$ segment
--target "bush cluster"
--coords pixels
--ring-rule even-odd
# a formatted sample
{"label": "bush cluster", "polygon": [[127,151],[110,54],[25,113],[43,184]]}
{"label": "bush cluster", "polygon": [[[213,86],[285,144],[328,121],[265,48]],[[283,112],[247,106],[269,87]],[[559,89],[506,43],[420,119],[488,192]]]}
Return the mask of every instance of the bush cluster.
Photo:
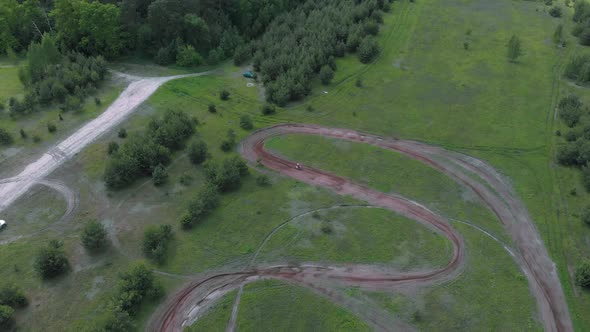
{"label": "bush cluster", "polygon": [[173,237],[172,229],[170,225],[160,225],[158,226],[151,226],[147,228],[144,232],[143,245],[143,251],[146,256],[160,264],[164,262],[166,257],[167,252],[169,243]]}
{"label": "bush cluster", "polygon": [[189,229],[199,222],[213,211],[217,206],[219,202],[219,194],[237,190],[241,185],[241,179],[249,174],[248,168],[244,161],[237,157],[233,157],[224,160],[222,164],[218,165],[212,162],[208,162],[204,168],[207,180],[207,184],[200,190],[195,199],[189,203],[187,211],[180,221],[181,225],[184,229]]}
{"label": "bush cluster", "polygon": [[112,155],[105,168],[104,179],[108,189],[120,189],[132,183],[141,176],[153,176],[156,169],[159,165],[165,166],[169,164],[172,151],[181,149],[186,139],[195,133],[194,122],[184,112],[168,110],[161,119],[153,118],[150,122],[145,132],[129,136],[118,152]]}
{"label": "bush cluster", "polygon": [[82,109],[82,102],[88,95],[93,94],[100,83],[105,77],[107,73],[106,61],[101,56],[93,57],[87,57],[80,53],[69,53],[62,55],[59,51],[52,37],[46,34],[40,43],[32,43],[28,49],[26,65],[20,68],[19,76],[26,89],[23,100],[12,97],[9,101],[9,113],[14,117],[38,111],[39,106],[47,106],[56,102],[65,111],[78,111]]}

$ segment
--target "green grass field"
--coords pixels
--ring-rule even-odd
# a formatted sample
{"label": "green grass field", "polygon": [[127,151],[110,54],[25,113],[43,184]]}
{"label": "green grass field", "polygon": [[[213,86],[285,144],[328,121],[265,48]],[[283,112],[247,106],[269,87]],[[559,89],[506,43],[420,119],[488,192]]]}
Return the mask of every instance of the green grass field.
{"label": "green grass field", "polygon": [[[554,147],[564,141],[552,134],[564,126],[553,121],[553,110],[558,97],[574,91],[590,102],[590,92],[560,81],[559,72],[571,55],[587,51],[571,40],[566,50],[555,49],[550,41],[555,25],[569,20],[570,10],[562,20],[550,18],[539,1],[425,0],[413,2],[395,1],[379,36],[383,50],[377,62],[363,66],[353,55],[337,60],[337,74],[331,86],[314,85],[313,95],[302,102],[294,103],[268,117],[259,114],[264,98],[260,87],[248,87],[241,69],[225,63],[215,75],[172,81],[161,87],[124,126],[130,134],[143,130],[152,115],[162,114],[167,109],[182,110],[200,119],[199,135],[207,142],[213,159],[217,161],[237,153],[224,153],[218,148],[229,128],[235,130],[239,140],[250,133],[238,127],[241,115],[251,115],[256,128],[287,122],[314,123],[430,142],[486,160],[508,177],[529,210],[552,257],[557,264],[576,330],[589,329],[590,293],[573,286],[571,270],[590,252],[589,230],[579,220],[579,210],[589,202],[576,171],[555,166],[553,159]],[[41,324],[51,330],[80,330],[100,315],[111,294],[118,275],[132,260],[141,259],[141,236],[146,225],[165,223],[174,225],[175,235],[166,264],[154,268],[187,276],[207,270],[245,268],[266,235],[276,227],[292,219],[271,238],[256,262],[271,262],[281,260],[344,262],[375,262],[407,269],[439,266],[448,260],[449,243],[419,224],[383,210],[353,209],[316,210],[342,204],[363,203],[272,174],[270,187],[256,186],[254,169],[239,191],[224,196],[220,207],[190,232],[180,231],[178,221],[187,204],[205,181],[202,168],[191,165],[183,152],[175,153],[168,184],[157,189],[147,177],[122,191],[107,194],[101,181],[108,141],[118,140],[115,130],[83,151],[54,176],[67,179],[66,183],[80,192],[81,206],[70,228],[22,240],[0,247],[0,277],[24,287],[32,304],[17,315],[19,328],[32,331]],[[374,293],[351,289],[348,296],[370,299],[400,319],[423,330],[541,330],[535,304],[522,273],[501,245],[469,226],[452,221],[466,239],[468,263],[460,277],[448,283],[407,294]],[[396,192],[420,202],[447,217],[479,225],[507,243],[511,241],[495,217],[467,191],[430,168],[392,152],[358,144],[300,135],[275,138],[267,146],[291,159],[342,175],[386,192]],[[369,327],[345,310],[305,289],[278,282],[259,282],[244,288],[237,325],[240,330],[307,330],[315,326],[322,330],[365,330]],[[97,108],[89,98],[84,114],[67,116],[54,136],[47,134],[46,121],[57,121],[57,110],[42,112],[19,122],[0,116],[0,122],[17,136],[20,127],[43,137],[41,147],[17,138],[16,147],[42,150],[106,108],[122,89],[118,86],[101,89],[102,106]],[[51,238],[63,238],[74,269],[66,277],[42,283],[31,268],[35,250]],[[80,246],[78,232],[83,222],[92,218],[112,226],[121,245],[98,257],[89,257]],[[34,194],[45,206],[14,205],[29,212],[10,210],[11,218],[33,220],[18,230],[30,232],[57,219],[64,203],[44,191]],[[235,292],[224,297],[210,312],[189,330],[225,330]],[[23,93],[14,68],[0,67],[0,99]],[[525,55],[515,64],[507,62],[505,45],[513,33],[522,39]],[[164,76],[182,71],[140,65],[116,64],[112,68]],[[145,305],[137,321],[141,331],[157,303]],[[160,278],[170,293],[181,286],[182,279]],[[194,181],[186,187],[178,183],[181,175],[190,174]],[[218,94],[224,88],[232,93],[229,101],[220,102]],[[217,114],[206,112],[209,103],[217,104]],[[320,229],[328,223],[333,231],[328,236]],[[577,187],[577,196],[568,194]],[[364,86],[356,87],[357,78]]]}

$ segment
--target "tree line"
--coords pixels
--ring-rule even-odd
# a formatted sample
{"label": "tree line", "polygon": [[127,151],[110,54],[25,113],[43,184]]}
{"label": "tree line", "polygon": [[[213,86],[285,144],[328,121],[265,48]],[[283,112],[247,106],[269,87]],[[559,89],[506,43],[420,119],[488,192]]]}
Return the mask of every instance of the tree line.
{"label": "tree line", "polygon": [[[373,37],[379,33],[383,13],[390,10],[390,0],[118,0],[91,1],[87,0],[5,0],[0,5],[0,53],[30,53],[33,58],[42,50],[51,63],[57,61],[56,52],[41,47],[31,51],[29,44],[42,44],[48,33],[63,54],[81,54],[101,63],[105,60],[97,56],[113,59],[125,54],[142,54],[163,65],[195,66],[205,63],[214,64],[231,57],[239,65],[252,58],[256,69],[261,72],[268,91],[268,100],[281,105],[308,95],[311,89],[310,80],[321,74],[321,79],[326,85],[331,80],[336,69],[334,58],[342,56],[347,52],[356,52],[363,63],[368,63],[379,53],[379,46]],[[53,94],[54,79],[40,84],[38,77],[25,77],[24,82],[39,83],[35,95],[44,102],[56,99],[64,103],[63,89],[57,84],[55,98]],[[80,68],[88,73],[78,80],[67,73],[62,75],[81,84],[78,90],[83,90],[89,82],[96,82],[96,75],[92,76],[92,67],[87,69],[79,63]],[[69,84],[69,95],[75,95],[76,85]]]}
{"label": "tree line", "polygon": [[236,52],[234,63],[239,64],[246,61],[251,54],[255,70],[262,72],[262,79],[265,85],[268,100],[281,106],[290,101],[300,99],[311,93],[311,80],[320,74],[323,83],[329,83],[336,69],[335,58],[344,56],[348,52],[357,52],[361,62],[368,63],[378,54],[379,48],[374,38],[379,32],[379,24],[383,22],[382,16],[384,11],[389,11],[389,3],[385,1],[324,0],[320,1],[309,0],[295,9],[279,16],[271,23],[263,36]]}
{"label": "tree line", "polygon": [[73,52],[61,53],[58,48],[53,37],[46,33],[42,38],[40,43],[34,42],[30,45],[26,54],[26,63],[19,68],[19,77],[25,88],[26,92],[22,101],[12,96],[9,101],[9,107],[10,115],[15,117],[37,111],[40,106],[47,106],[53,103],[60,104],[63,111],[79,111],[82,107],[82,103],[87,96],[94,93],[100,83],[105,77],[107,73],[106,60],[101,56],[86,56],[81,53]]}

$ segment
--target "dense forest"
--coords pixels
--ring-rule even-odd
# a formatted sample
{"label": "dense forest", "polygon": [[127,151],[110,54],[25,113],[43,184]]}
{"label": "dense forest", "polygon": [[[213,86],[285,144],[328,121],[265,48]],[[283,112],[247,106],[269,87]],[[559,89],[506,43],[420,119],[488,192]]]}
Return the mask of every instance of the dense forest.
{"label": "dense forest", "polygon": [[[370,62],[380,51],[372,36],[378,34],[383,13],[389,10],[389,0],[120,0],[23,0],[2,0],[0,4],[0,53],[12,57],[47,50],[33,45],[44,45],[43,39],[55,45],[62,57],[52,60],[51,65],[65,63],[70,69],[94,67],[99,75],[98,66],[103,64],[103,58],[109,60],[128,55],[148,57],[160,65],[197,66],[204,63],[213,64],[232,58],[237,65],[252,61],[267,87],[268,100],[281,105],[309,94],[311,88],[309,80],[321,74],[323,83],[329,82],[336,68],[334,58],[349,52],[358,52],[359,58],[364,63]],[[59,90],[56,97],[47,95],[48,87],[61,74],[49,73],[52,69],[46,68],[39,79],[22,78],[26,86],[34,85],[29,91],[29,101],[47,103],[57,99],[64,104],[65,100]],[[99,81],[96,75],[82,79],[84,84],[79,90]],[[50,49],[49,57],[57,54]],[[83,93],[79,91],[76,98],[81,98]],[[68,95],[76,95],[75,91],[69,91]]]}

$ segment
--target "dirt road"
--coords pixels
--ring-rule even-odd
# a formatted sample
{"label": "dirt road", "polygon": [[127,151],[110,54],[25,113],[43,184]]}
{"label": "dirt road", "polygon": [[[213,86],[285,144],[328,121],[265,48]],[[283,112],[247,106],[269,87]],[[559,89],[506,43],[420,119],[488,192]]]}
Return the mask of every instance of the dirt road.
{"label": "dirt road", "polygon": [[326,187],[342,195],[350,195],[374,205],[389,209],[429,226],[445,236],[454,244],[453,256],[448,265],[439,270],[413,273],[400,273],[370,266],[353,265],[341,266],[324,266],[318,265],[258,267],[251,270],[213,275],[190,284],[169,300],[153,318],[149,326],[151,331],[176,331],[195,321],[204,306],[222,293],[237,288],[252,279],[269,278],[284,279],[310,288],[350,308],[378,329],[389,330],[396,327],[397,322],[388,321],[386,317],[368,312],[359,312],[358,307],[347,305],[346,300],[331,290],[330,284],[343,284],[378,289],[389,289],[393,287],[416,286],[438,282],[454,277],[460,270],[464,249],[461,238],[445,219],[417,203],[395,195],[386,195],[333,174],[305,166],[300,170],[295,169],[295,163],[284,159],[266,150],[263,143],[269,138],[287,134],[302,134],[317,135],[365,143],[402,153],[444,173],[460,184],[473,190],[496,215],[511,236],[515,247],[512,251],[514,258],[525,274],[537,304],[546,331],[572,331],[571,319],[554,264],[551,260],[526,209],[505,178],[486,163],[471,157],[418,142],[386,138],[346,129],[328,128],[311,125],[288,124],[275,126],[257,131],[241,143],[240,153],[252,163],[260,163],[269,168],[306,183]]}
{"label": "dirt road", "polygon": [[168,81],[180,78],[207,75],[211,72],[199,73],[166,77],[146,78],[126,77],[133,81],[113,103],[108,109],[95,119],[85,125],[69,137],[44,154],[36,161],[26,166],[22,172],[16,176],[5,180],[0,180],[0,213],[34,185],[47,176],[63,163],[99,137],[119,124],[162,85]]}

